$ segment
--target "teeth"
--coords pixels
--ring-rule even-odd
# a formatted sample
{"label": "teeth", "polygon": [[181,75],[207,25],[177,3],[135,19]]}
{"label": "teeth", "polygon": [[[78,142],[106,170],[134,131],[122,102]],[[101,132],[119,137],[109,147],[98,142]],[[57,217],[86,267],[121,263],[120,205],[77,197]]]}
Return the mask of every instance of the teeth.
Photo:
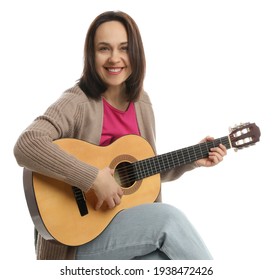
{"label": "teeth", "polygon": [[117,73],[118,72],[122,69],[120,68],[108,68],[108,71],[111,72]]}

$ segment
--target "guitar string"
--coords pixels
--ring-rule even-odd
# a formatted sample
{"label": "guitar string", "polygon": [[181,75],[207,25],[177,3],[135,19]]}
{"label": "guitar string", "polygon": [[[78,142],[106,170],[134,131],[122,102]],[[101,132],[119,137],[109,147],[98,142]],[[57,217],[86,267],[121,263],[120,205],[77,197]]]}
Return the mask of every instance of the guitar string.
{"label": "guitar string", "polygon": [[[203,145],[203,149],[197,152],[191,147],[161,155],[156,157],[151,158],[132,163],[136,167],[135,170],[132,166],[120,168],[120,170],[126,172],[126,175],[122,175],[122,182],[125,184],[129,184],[137,180],[159,173],[158,171],[160,166],[160,158],[166,158],[165,162],[161,161],[164,167],[160,169],[162,171],[170,169],[176,166],[188,163],[196,160],[202,158],[200,157],[205,157],[208,152],[210,148],[216,146],[217,141],[229,146],[229,144],[227,141],[223,141],[223,139],[226,140],[224,137],[221,139],[216,139],[213,146],[211,142],[200,143],[200,144],[194,146],[195,148],[198,146]],[[175,156],[177,157],[176,161],[173,157],[168,157],[175,153],[180,153],[180,156]],[[146,168],[141,168],[141,163],[146,164]],[[203,150],[205,146],[206,150]],[[186,152],[189,155],[185,155]],[[132,171],[128,172],[128,169]],[[211,145],[206,145],[209,143]],[[148,165],[149,162],[150,168]],[[202,154],[205,152],[206,154]],[[172,161],[172,163],[169,162]]]}
{"label": "guitar string", "polygon": [[[223,137],[213,141],[200,143],[196,145],[191,147],[185,148],[172,152],[146,159],[131,163],[129,166],[125,166],[118,169],[122,185],[125,185],[133,183],[138,180],[151,176],[160,172],[170,169],[177,166],[192,162],[201,158],[206,157],[210,149],[217,146],[221,143],[225,145],[228,148],[230,148],[229,142],[227,137]],[[163,166],[163,168],[159,167]],[[121,173],[125,173],[124,175]]]}
{"label": "guitar string", "polygon": [[[166,163],[163,163],[164,167],[160,169],[160,160],[158,156],[156,159],[152,160],[153,159],[148,159],[138,162],[132,163],[133,167],[133,168],[131,166],[122,168],[123,169],[120,175],[121,183],[125,185],[133,183],[138,180],[145,178],[158,173],[158,170],[162,169],[161,170],[161,172],[168,169],[172,167],[169,163],[169,168],[166,167]],[[190,159],[189,157],[186,158],[185,156],[181,155],[176,157],[176,159],[172,159],[173,163],[173,167],[187,163]],[[132,171],[127,172],[126,168],[127,169],[133,169]],[[166,161],[168,161],[168,157],[166,157]],[[126,173],[124,176],[122,172]],[[161,158],[165,156],[160,156]],[[146,165],[146,168],[143,166]],[[203,156],[201,153],[200,156],[202,155]]]}
{"label": "guitar string", "polygon": [[[160,162],[161,158],[166,158],[165,162],[163,160],[162,162],[163,166],[167,162],[170,168],[171,168],[177,165],[178,164],[184,164],[188,162],[192,158],[193,158],[192,162],[193,161],[200,159],[200,156],[205,157],[211,147],[218,146],[218,144],[214,145],[209,145],[208,147],[207,143],[201,143],[192,147],[186,148],[172,152],[146,159],[141,160],[136,162],[133,162],[132,165],[139,165],[140,168],[145,162],[149,162],[149,164],[157,162],[157,164]],[[124,171],[125,173],[129,169],[126,165],[125,167],[119,168],[119,171]],[[218,141],[223,143],[228,146],[228,142],[226,140],[225,143],[224,143],[223,139]],[[169,158],[173,162],[173,166],[169,164]],[[146,163],[146,167],[144,170],[148,169],[149,171],[150,169],[147,165]],[[181,162],[181,158],[186,159],[186,161]],[[195,150],[197,146],[199,147],[198,152]],[[173,153],[174,154],[176,154],[176,159],[174,159]],[[158,169],[158,164],[156,167],[154,163],[153,165],[157,168],[155,169]],[[205,146],[200,148],[200,144],[201,145]],[[185,155],[186,151],[188,154],[188,156]],[[180,153],[180,156],[177,156],[178,153]],[[135,173],[135,170],[131,171]],[[202,154],[205,153],[205,155]],[[142,172],[145,173],[145,171]],[[153,166],[152,169],[153,171]],[[129,168],[132,169],[134,168]]]}

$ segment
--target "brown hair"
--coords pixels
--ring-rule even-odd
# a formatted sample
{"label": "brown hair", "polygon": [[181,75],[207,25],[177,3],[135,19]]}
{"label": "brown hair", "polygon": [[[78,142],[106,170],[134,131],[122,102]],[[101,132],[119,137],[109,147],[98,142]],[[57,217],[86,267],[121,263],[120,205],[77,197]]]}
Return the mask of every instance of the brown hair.
{"label": "brown hair", "polygon": [[144,50],[140,33],[136,23],[130,16],[123,12],[119,11],[108,11],[97,16],[90,26],[86,36],[84,50],[84,66],[82,76],[79,80],[78,84],[83,91],[89,96],[97,100],[107,88],[107,87],[100,78],[95,69],[95,60],[94,39],[97,28],[103,23],[111,21],[118,21],[123,24],[127,32],[128,40],[128,53],[132,71],[132,73],[125,82],[126,84],[126,93],[128,101],[136,101],[140,95],[143,88],[143,83],[145,74],[146,64]]}

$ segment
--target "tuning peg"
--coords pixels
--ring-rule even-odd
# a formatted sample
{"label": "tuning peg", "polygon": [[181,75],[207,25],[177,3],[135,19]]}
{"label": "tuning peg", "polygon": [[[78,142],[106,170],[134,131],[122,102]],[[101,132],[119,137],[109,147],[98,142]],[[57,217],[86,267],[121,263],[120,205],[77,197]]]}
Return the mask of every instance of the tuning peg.
{"label": "tuning peg", "polygon": [[229,127],[229,132],[234,132],[232,131],[237,130],[241,128],[249,125],[250,123],[251,122],[248,122],[244,123],[236,124],[232,127]]}
{"label": "tuning peg", "polygon": [[229,127],[229,129],[230,134],[233,130],[234,131],[236,125],[232,126]]}

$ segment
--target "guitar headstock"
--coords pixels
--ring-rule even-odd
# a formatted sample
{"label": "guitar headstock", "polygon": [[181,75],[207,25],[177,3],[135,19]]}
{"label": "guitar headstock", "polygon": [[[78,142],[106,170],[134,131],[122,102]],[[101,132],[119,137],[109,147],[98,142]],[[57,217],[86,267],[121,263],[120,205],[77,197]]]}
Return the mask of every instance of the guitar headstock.
{"label": "guitar headstock", "polygon": [[245,123],[234,127],[230,129],[231,133],[229,135],[231,146],[237,150],[254,144],[259,141],[260,135],[261,135],[259,127],[254,123]]}

